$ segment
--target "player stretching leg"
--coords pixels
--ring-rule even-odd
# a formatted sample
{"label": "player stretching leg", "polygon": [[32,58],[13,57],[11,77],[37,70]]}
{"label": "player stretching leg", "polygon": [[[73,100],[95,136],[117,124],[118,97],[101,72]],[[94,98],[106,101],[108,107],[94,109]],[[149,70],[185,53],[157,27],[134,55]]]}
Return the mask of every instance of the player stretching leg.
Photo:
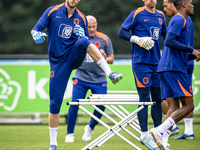
{"label": "player stretching leg", "polygon": [[44,42],[44,38],[42,33],[43,29],[47,28],[48,42],[47,40],[50,66],[51,75],[50,76],[50,83],[49,87],[50,99],[49,124],[50,138],[50,145],[49,150],[55,150],[57,147],[57,133],[58,129],[59,117],[60,108],[62,103],[65,90],[70,76],[72,71],[77,68],[81,65],[84,59],[87,52],[92,58],[103,70],[106,74],[112,81],[115,85],[123,77],[122,74],[117,74],[112,72],[112,71],[103,57],[96,46],[89,41],[88,23],[85,15],[76,8],[80,0],[66,0],[65,3],[58,5],[50,7],[46,10],[33,28],[31,32],[34,40],[38,45]]}

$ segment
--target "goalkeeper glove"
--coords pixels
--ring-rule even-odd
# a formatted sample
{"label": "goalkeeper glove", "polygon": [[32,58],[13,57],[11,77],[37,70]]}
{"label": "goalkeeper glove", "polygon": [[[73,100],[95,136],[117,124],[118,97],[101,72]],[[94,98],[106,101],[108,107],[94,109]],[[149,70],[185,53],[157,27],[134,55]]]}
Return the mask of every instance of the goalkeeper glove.
{"label": "goalkeeper glove", "polygon": [[36,44],[40,44],[44,42],[45,40],[44,36],[47,36],[47,34],[39,31],[40,32],[36,31],[33,31],[32,34],[33,40],[34,40]]}
{"label": "goalkeeper glove", "polygon": [[85,36],[85,34],[84,30],[80,25],[76,25],[74,28],[74,31],[73,32],[77,35],[75,36],[81,37],[81,38]]}
{"label": "goalkeeper glove", "polygon": [[147,50],[151,49],[154,45],[154,42],[151,37],[144,37],[132,36],[130,40],[130,42],[135,43],[144,48]]}

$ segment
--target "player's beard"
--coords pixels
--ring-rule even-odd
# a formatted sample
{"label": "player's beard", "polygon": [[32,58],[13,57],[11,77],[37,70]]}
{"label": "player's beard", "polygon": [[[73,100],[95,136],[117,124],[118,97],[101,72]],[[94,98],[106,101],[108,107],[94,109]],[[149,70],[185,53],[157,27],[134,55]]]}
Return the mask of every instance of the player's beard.
{"label": "player's beard", "polygon": [[153,5],[149,4],[149,8],[153,9],[154,7],[155,9],[155,5]]}
{"label": "player's beard", "polygon": [[72,5],[68,2],[70,1],[67,1],[68,6],[71,8],[75,8],[78,4],[77,2],[75,5]]}
{"label": "player's beard", "polygon": [[150,2],[149,4],[149,8],[153,9],[154,7],[155,9],[155,4],[156,6],[155,2]]}

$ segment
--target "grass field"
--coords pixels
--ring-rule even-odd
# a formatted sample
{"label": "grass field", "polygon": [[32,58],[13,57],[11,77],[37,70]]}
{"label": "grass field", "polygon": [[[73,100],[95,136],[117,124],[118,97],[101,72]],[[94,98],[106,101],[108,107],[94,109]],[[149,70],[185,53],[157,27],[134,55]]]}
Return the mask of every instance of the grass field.
{"label": "grass field", "polygon": [[[47,150],[49,143],[49,137],[48,124],[42,125],[0,125],[0,150]],[[81,138],[83,134],[85,125],[76,125],[75,134],[75,143],[66,143],[64,142],[66,134],[66,124],[60,124],[58,130],[58,146],[57,150],[79,150],[86,146],[88,143],[83,142]],[[174,137],[170,137],[169,142],[171,145],[171,150],[200,150],[200,128],[199,121],[200,119],[198,115],[198,118],[194,118],[194,125],[193,127],[195,135],[195,140],[173,140]],[[116,136],[113,137],[99,148],[95,147],[94,150],[128,150],[135,149],[126,143],[120,138]],[[92,138],[92,141],[107,130],[103,125],[97,125],[95,129]],[[137,141],[124,132],[120,131],[121,134],[138,146],[142,149],[146,150],[147,148],[142,145]],[[182,122],[178,124],[180,131],[179,136],[184,130],[183,120]],[[140,136],[128,127],[127,128],[131,131],[138,136]],[[150,121],[149,128],[153,127],[152,126]]]}

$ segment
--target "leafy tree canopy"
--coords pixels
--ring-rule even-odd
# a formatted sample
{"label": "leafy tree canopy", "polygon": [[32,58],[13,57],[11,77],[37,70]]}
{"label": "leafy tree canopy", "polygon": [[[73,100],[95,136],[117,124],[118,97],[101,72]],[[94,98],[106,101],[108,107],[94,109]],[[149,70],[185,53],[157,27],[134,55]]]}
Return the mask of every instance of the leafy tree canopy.
{"label": "leafy tree canopy", "polygon": [[[35,44],[30,33],[31,30],[45,10],[50,6],[59,4],[64,2],[66,0],[19,0],[1,0],[0,3],[0,54],[46,54],[48,53],[46,41],[44,44],[38,45]],[[125,41],[118,37],[118,32],[121,25],[127,17],[131,11],[137,9],[145,4],[140,0],[135,1],[133,0],[85,0],[81,0],[77,8],[86,15],[92,15],[96,17],[98,22],[98,30],[108,35],[113,43],[115,54],[131,54],[131,46],[130,42]],[[200,35],[200,19],[197,14],[200,14],[200,9],[195,9],[195,13],[192,18],[194,25],[194,42],[195,48],[200,48],[200,42],[198,42],[198,35]],[[156,8],[163,11],[162,1],[158,0]],[[194,8],[199,8],[200,4],[200,0],[193,0]],[[171,19],[166,16],[166,24]],[[161,49],[162,49],[163,42],[162,40]]]}

